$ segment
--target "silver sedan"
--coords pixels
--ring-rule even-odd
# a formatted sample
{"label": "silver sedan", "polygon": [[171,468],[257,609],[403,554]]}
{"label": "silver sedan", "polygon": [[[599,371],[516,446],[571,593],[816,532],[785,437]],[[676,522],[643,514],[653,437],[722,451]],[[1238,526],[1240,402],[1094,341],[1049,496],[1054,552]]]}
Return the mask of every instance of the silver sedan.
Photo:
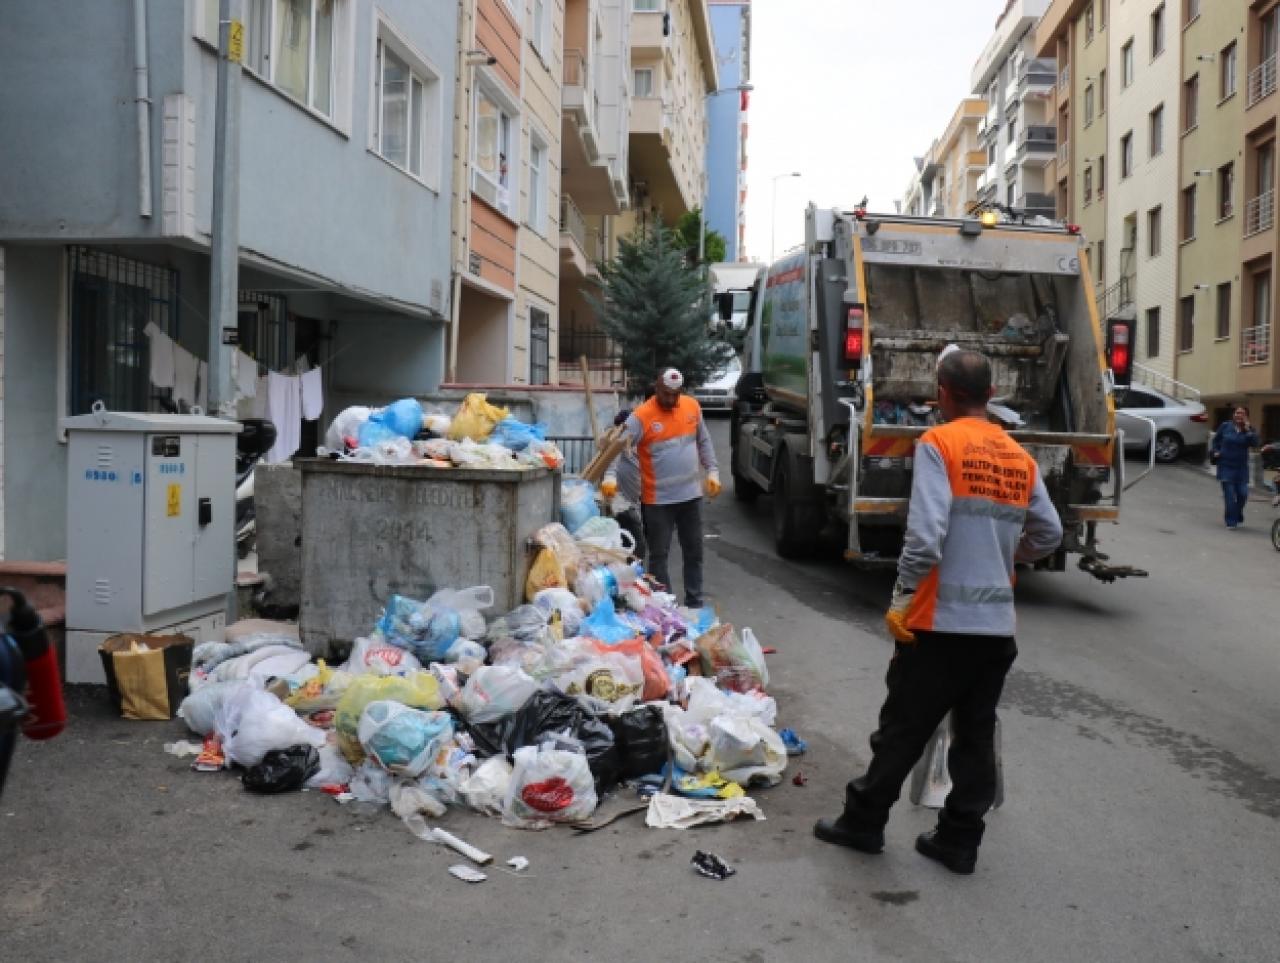
{"label": "silver sedan", "polygon": [[1141,419],[1148,418],[1155,423],[1155,459],[1162,463],[1173,463],[1190,451],[1203,458],[1210,436],[1209,414],[1201,402],[1176,398],[1144,385],[1135,385],[1116,392],[1117,425],[1124,430],[1126,451],[1146,452],[1151,442],[1151,426]]}

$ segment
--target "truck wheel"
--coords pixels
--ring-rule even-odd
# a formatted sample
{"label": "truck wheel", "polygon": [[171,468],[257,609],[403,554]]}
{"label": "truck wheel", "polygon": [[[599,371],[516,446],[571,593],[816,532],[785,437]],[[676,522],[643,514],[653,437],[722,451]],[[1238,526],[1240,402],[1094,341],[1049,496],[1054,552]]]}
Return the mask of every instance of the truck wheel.
{"label": "truck wheel", "polygon": [[1182,456],[1184,443],[1180,435],[1173,431],[1160,431],[1157,435],[1155,441],[1155,460],[1160,463],[1166,464],[1175,462]]}
{"label": "truck wheel", "polygon": [[775,547],[779,555],[785,558],[796,558],[813,552],[822,524],[821,503],[815,498],[812,483],[801,477],[799,459],[794,457],[789,449],[784,448],[779,455],[773,491],[773,507]]}

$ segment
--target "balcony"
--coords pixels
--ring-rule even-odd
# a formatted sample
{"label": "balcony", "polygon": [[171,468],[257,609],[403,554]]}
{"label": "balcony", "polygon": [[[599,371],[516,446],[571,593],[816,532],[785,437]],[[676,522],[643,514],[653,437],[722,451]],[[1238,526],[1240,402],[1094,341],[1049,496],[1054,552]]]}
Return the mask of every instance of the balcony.
{"label": "balcony", "polygon": [[1018,87],[1020,95],[1025,97],[1029,94],[1046,94],[1052,91],[1055,85],[1055,77],[1056,65],[1054,60],[1038,58],[1026,61],[1021,67],[1018,77]]}
{"label": "balcony", "polygon": [[977,170],[980,171],[986,169],[988,162],[987,151],[977,150],[966,152],[965,158],[966,168],[971,171]]}
{"label": "balcony", "polygon": [[1019,142],[1015,142],[1005,144],[1001,152],[1002,163],[1006,168],[1014,165],[1018,162],[1019,148]]}
{"label": "balcony", "polygon": [[1277,57],[1273,55],[1252,70],[1249,75],[1248,82],[1246,107],[1250,108],[1266,97],[1275,92],[1277,85]]}
{"label": "balcony", "polygon": [[1274,188],[1247,201],[1245,216],[1244,233],[1245,238],[1270,230],[1274,224]]}
{"label": "balcony", "polygon": [[1056,127],[1049,125],[1030,125],[1021,132],[1018,143],[1018,159],[1024,163],[1040,166],[1046,166],[1053,161],[1056,155]]}
{"label": "balcony", "polygon": [[988,202],[995,200],[999,185],[998,170],[992,165],[987,167],[977,180],[977,197],[980,202]]}
{"label": "balcony", "polygon": [[668,14],[661,12],[639,11],[631,13],[630,41],[632,53],[652,54],[669,52],[669,38],[664,31],[664,22]]}
{"label": "balcony", "polygon": [[673,106],[656,97],[633,98],[631,106],[629,148],[630,154],[630,176],[639,188],[643,182],[643,199],[662,210],[664,219],[671,223],[682,214],[698,205],[697,179],[680,164],[681,151],[677,151],[677,139],[687,128],[677,126]]}
{"label": "balcony", "polygon": [[597,264],[601,258],[598,234],[589,228],[583,214],[571,197],[562,194],[560,209],[560,235],[559,244],[562,275],[584,279],[598,276]]}
{"label": "balcony", "polygon": [[1038,215],[1051,218],[1055,217],[1055,203],[1053,195],[1047,193],[1031,192],[1025,192],[1017,196],[1015,207],[1029,215]]}
{"label": "balcony", "polygon": [[566,49],[564,53],[564,81],[562,89],[562,102],[565,120],[571,120],[576,127],[589,163],[596,164],[600,157],[600,140],[597,122],[597,98],[591,83],[590,66],[582,50]]}

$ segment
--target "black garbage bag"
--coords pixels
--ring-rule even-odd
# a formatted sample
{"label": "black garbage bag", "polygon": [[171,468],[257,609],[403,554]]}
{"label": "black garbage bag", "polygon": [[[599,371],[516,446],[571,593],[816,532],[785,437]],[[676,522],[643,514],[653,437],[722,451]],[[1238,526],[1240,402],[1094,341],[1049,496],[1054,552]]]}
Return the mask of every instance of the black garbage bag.
{"label": "black garbage bag", "polygon": [[466,726],[481,754],[493,755],[500,752],[510,758],[518,748],[538,745],[550,734],[565,732],[582,743],[598,792],[610,787],[618,781],[620,760],[613,733],[609,725],[575,698],[553,690],[544,689],[538,691],[515,713],[493,723]]}
{"label": "black garbage bag", "polygon": [[636,707],[610,720],[620,758],[620,778],[625,780],[638,778],[661,771],[668,759],[668,735],[662,706],[657,704],[644,704]]}
{"label": "black garbage bag", "polygon": [[273,794],[300,790],[306,781],[320,769],[320,758],[318,752],[313,746],[300,746],[268,751],[258,765],[246,769],[242,776],[242,782],[246,790],[259,793]]}

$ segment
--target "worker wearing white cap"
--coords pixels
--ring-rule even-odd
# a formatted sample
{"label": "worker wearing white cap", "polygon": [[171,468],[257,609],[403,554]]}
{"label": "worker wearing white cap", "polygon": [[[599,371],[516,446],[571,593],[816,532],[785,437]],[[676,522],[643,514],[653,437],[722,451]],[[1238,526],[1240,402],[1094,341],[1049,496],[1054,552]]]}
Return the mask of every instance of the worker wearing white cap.
{"label": "worker wearing white cap", "polygon": [[[684,377],[676,368],[666,368],[657,379],[654,395],[632,412],[623,428],[633,445],[640,468],[642,510],[649,550],[647,568],[654,578],[671,589],[668,556],[673,535],[679,536],[684,570],[684,605],[695,609],[702,606],[702,546],[701,502],[704,492],[709,498],[719,495],[721,488],[713,445],[697,401],[682,393]],[[616,476],[611,470],[601,485],[602,493],[609,498],[617,491]]]}

